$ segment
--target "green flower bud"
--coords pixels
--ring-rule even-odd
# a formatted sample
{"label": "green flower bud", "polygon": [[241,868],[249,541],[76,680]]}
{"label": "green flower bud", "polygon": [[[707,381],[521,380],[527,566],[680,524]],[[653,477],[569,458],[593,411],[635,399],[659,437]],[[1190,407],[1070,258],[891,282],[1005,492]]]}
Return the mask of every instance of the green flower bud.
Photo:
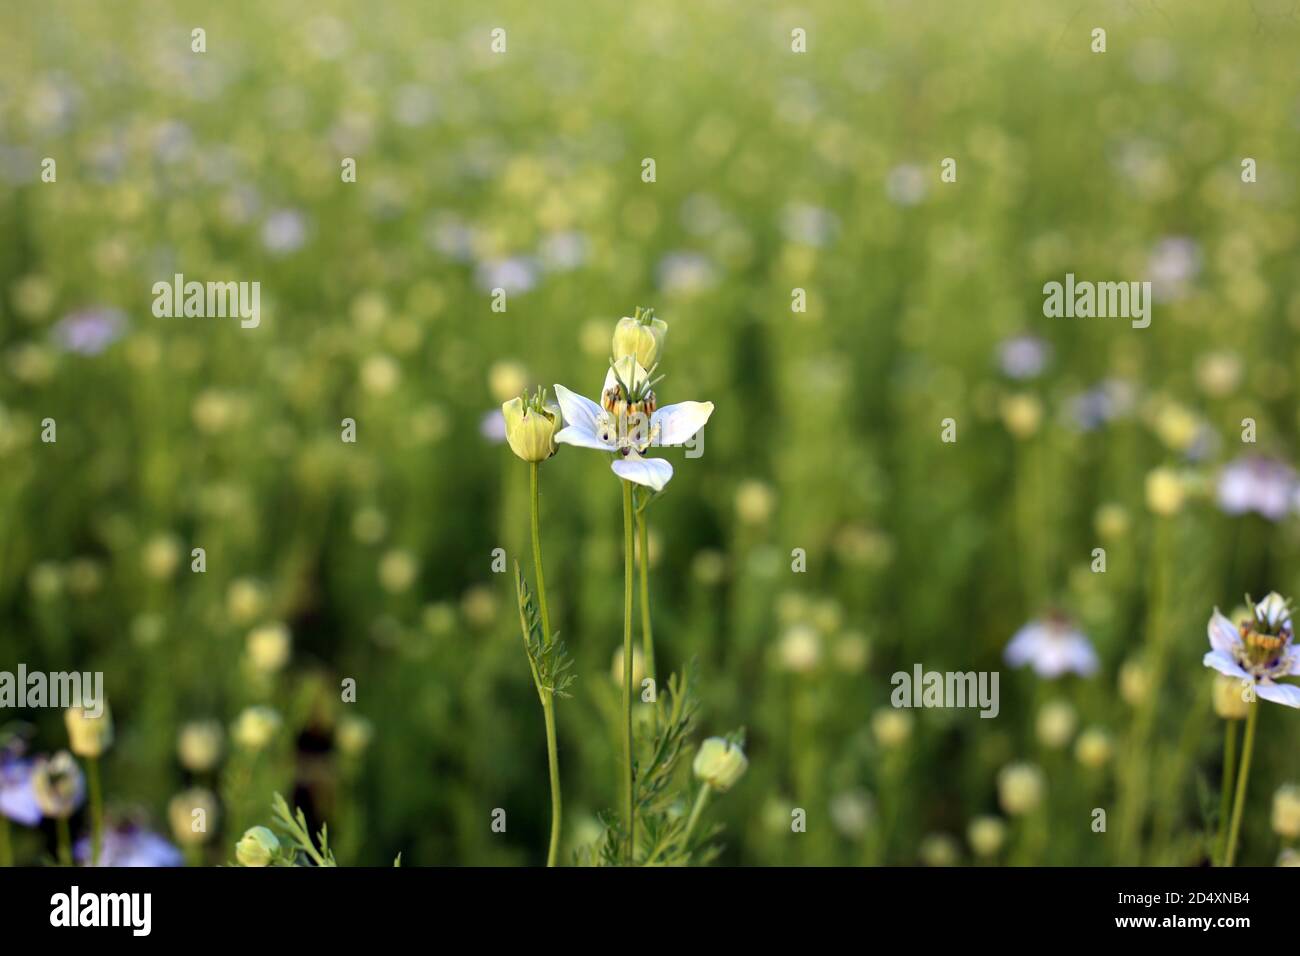
{"label": "green flower bud", "polygon": [[82,707],[72,707],[65,711],[65,723],[69,738],[69,748],[75,755],[86,758],[99,758],[111,745],[114,738],[114,730],[111,714],[106,703],[102,703],[102,713],[97,717],[93,716]]}
{"label": "green flower bud", "polygon": [[658,360],[663,348],[667,331],[667,323],[653,317],[653,310],[643,310],[638,308],[636,317],[622,317],[617,324],[613,337],[612,352],[615,362],[632,355],[643,368],[651,368]]}
{"label": "green flower bud", "polygon": [[274,833],[265,827],[258,826],[248,829],[237,843],[236,854],[239,864],[246,867],[265,867],[269,865],[280,850],[280,843]]}
{"label": "green flower bud", "polygon": [[1247,698],[1247,683],[1241,679],[1215,673],[1213,685],[1213,705],[1216,715],[1225,720],[1243,720],[1248,716],[1250,703]]}
{"label": "green flower bud", "polygon": [[557,409],[544,403],[544,392],[539,389],[535,396],[528,398],[516,398],[506,402],[502,406],[508,444],[513,452],[524,461],[541,462],[552,456],[556,450],[555,435],[561,427],[561,419]]}
{"label": "green flower bud", "polygon": [[708,786],[719,792],[726,792],[744,775],[748,765],[748,761],[740,747],[723,738],[711,736],[702,743],[693,763],[693,769],[695,776]]}

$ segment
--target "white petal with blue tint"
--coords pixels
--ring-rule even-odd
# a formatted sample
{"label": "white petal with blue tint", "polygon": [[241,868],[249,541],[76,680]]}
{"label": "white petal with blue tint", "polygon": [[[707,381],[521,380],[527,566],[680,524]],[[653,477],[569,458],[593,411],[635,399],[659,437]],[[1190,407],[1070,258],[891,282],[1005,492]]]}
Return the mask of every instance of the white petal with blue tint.
{"label": "white petal with blue tint", "polygon": [[650,488],[656,491],[661,491],[672,477],[673,469],[670,463],[660,458],[642,458],[634,453],[624,458],[615,458],[610,467],[619,477]]}
{"label": "white petal with blue tint", "polygon": [[560,430],[555,437],[556,442],[573,446],[589,448],[606,451],[613,451],[613,446],[603,442],[597,435],[578,426],[571,425]]}
{"label": "white petal with blue tint", "polygon": [[[593,438],[599,436],[599,423],[603,410],[598,404],[556,383],[555,390],[565,424],[590,434]],[[569,440],[570,445],[576,443]]]}
{"label": "white petal with blue tint", "polygon": [[664,446],[677,446],[689,441],[706,423],[714,409],[713,402],[701,402],[689,401],[663,407],[655,412],[652,417],[652,428],[658,427],[657,444]]}
{"label": "white petal with blue tint", "polygon": [[1262,683],[1255,684],[1255,691],[1258,697],[1274,702],[1295,708],[1300,708],[1300,687],[1288,684]]}
{"label": "white petal with blue tint", "polygon": [[1231,655],[1233,647],[1241,642],[1238,631],[1226,617],[1216,607],[1207,626],[1207,632],[1212,648],[1216,651]]}
{"label": "white petal with blue tint", "polygon": [[1227,676],[1250,680],[1250,675],[1229,655],[1220,651],[1212,651],[1206,653],[1203,658],[1204,666],[1210,667]]}

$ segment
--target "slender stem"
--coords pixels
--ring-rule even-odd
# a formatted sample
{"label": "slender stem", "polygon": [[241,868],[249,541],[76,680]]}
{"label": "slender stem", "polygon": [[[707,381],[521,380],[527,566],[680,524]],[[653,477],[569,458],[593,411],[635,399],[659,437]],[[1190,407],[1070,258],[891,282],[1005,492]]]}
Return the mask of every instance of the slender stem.
{"label": "slender stem", "polygon": [[623,696],[624,780],[623,806],[627,840],[625,851],[625,862],[632,862],[634,839],[632,743],[632,712],[631,708],[633,673],[632,620],[633,584],[633,522],[632,483],[623,479],[623,490],[625,579],[624,596],[625,602],[623,656]]}
{"label": "slender stem", "polygon": [[[543,709],[546,734],[552,809],[551,829],[546,866],[554,867],[557,863],[561,829],[562,808],[553,692],[539,686],[538,690]],[[539,607],[542,624],[544,644],[549,648],[554,636],[550,626],[541,548],[539,506],[538,462],[530,462],[530,489],[532,545]]]}
{"label": "slender stem", "polygon": [[689,818],[686,830],[682,841],[684,845],[689,845],[689,838],[695,827],[707,801],[711,788],[706,784],[701,786],[700,791],[695,802]]}
{"label": "slender stem", "polygon": [[1224,755],[1221,788],[1221,796],[1218,831],[1212,856],[1219,866],[1223,864],[1228,828],[1228,820],[1232,807],[1232,795],[1236,764],[1237,720],[1225,720]]}
{"label": "slender stem", "polygon": [[1254,743],[1255,732],[1260,704],[1256,701],[1249,705],[1239,776],[1237,780],[1235,802],[1224,860],[1224,865],[1231,868],[1234,864],[1240,827],[1243,813]]}
{"label": "slender stem", "polygon": [[72,852],[69,822],[66,817],[59,817],[56,822],[58,858],[61,866],[72,866]]}
{"label": "slender stem", "polygon": [[13,867],[13,856],[11,840],[10,825],[7,817],[0,814],[0,867]]}
{"label": "slender stem", "polygon": [[98,866],[102,850],[103,832],[103,811],[102,790],[100,776],[99,757],[92,757],[87,759],[87,777],[92,825],[91,856],[91,866]]}
{"label": "slender stem", "polygon": [[644,667],[646,676],[655,682],[657,695],[657,683],[652,625],[649,599],[648,572],[649,563],[648,526],[643,505],[636,517],[639,542],[640,601],[642,624]]}
{"label": "slender stem", "polygon": [[551,831],[547,859],[547,867],[553,867],[557,865],[561,831],[562,809],[554,704],[554,695],[548,691],[543,693],[542,700],[546,732],[551,795],[552,808]]}

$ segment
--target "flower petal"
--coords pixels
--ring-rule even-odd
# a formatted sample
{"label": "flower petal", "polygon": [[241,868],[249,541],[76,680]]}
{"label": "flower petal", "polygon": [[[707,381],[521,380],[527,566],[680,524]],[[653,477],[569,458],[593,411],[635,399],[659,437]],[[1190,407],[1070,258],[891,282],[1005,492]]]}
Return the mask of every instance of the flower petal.
{"label": "flower petal", "polygon": [[1037,657],[1044,635],[1044,629],[1036,622],[1032,622],[1023,626],[1015,634],[1004,649],[1004,659],[1007,664],[1014,667],[1020,667]]}
{"label": "flower petal", "polygon": [[1258,697],[1291,707],[1300,709],[1300,687],[1289,684],[1259,682],[1255,686],[1255,691]]}
{"label": "flower petal", "polygon": [[663,407],[652,414],[652,429],[657,426],[659,430],[656,443],[661,446],[677,446],[689,441],[706,423],[714,409],[713,403],[688,401]]}
{"label": "flower petal", "polygon": [[[603,410],[598,404],[556,383],[554,387],[564,421],[567,427],[564,431],[575,428],[598,440],[599,430],[599,423]],[[562,441],[563,431],[555,437],[557,441]],[[566,443],[579,444],[571,439]],[[606,447],[603,443],[599,447]]]}
{"label": "flower petal", "polygon": [[623,458],[617,458],[612,462],[611,467],[615,474],[622,478],[651,488],[656,491],[661,491],[666,485],[673,475],[672,465],[664,459],[656,458],[643,458],[638,455],[631,454]]}
{"label": "flower petal", "polygon": [[554,438],[556,442],[578,447],[590,448],[605,451],[613,451],[613,445],[602,442],[598,436],[578,426],[567,426],[559,431]]}
{"label": "flower petal", "polygon": [[1245,679],[1251,679],[1249,674],[1233,660],[1231,656],[1221,651],[1212,651],[1206,653],[1203,658],[1203,666],[1210,667],[1227,676]]}
{"label": "flower petal", "polygon": [[1216,606],[1207,626],[1208,637],[1213,649],[1231,656],[1232,648],[1241,642],[1238,631]]}

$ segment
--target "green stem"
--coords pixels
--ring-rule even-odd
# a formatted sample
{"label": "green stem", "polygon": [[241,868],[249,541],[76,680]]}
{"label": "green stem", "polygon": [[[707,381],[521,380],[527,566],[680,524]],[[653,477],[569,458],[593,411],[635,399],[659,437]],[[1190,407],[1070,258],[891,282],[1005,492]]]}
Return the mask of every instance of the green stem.
{"label": "green stem", "polygon": [[[546,866],[554,867],[557,863],[561,829],[562,808],[553,692],[538,686],[538,690],[544,712],[552,809],[551,829]],[[550,625],[541,548],[539,506],[538,462],[530,462],[530,489],[532,546],[539,607],[542,624],[544,645],[549,647],[554,637]]]}
{"label": "green stem", "polygon": [[1232,795],[1236,764],[1236,745],[1237,739],[1236,720],[1225,720],[1224,752],[1218,832],[1215,843],[1212,858],[1219,866],[1223,864],[1227,835],[1229,815],[1232,807]]}
{"label": "green stem", "polygon": [[637,525],[640,553],[639,567],[640,577],[640,604],[641,608],[644,664],[645,674],[653,681],[657,681],[655,665],[655,656],[649,599],[648,576],[649,557],[648,528],[643,505],[637,513]]}
{"label": "green stem", "polygon": [[92,757],[87,759],[87,775],[92,825],[91,858],[91,867],[98,866],[102,850],[103,836],[103,805],[99,761],[99,757]]}
{"label": "green stem", "polygon": [[1255,732],[1260,704],[1256,701],[1250,704],[1248,714],[1241,760],[1240,772],[1237,781],[1235,801],[1224,860],[1224,865],[1231,868],[1234,864],[1240,827],[1243,813],[1254,743]]}
{"label": "green stem", "polygon": [[689,846],[689,839],[702,813],[711,789],[707,784],[701,786],[700,790],[690,815],[685,833],[683,837],[683,844]]}
{"label": "green stem", "polygon": [[69,822],[66,817],[59,817],[56,823],[58,855],[58,859],[61,866],[72,866],[72,852]]}
{"label": "green stem", "polygon": [[553,867],[557,865],[561,831],[562,809],[554,703],[554,694],[544,691],[542,698],[546,733],[552,808],[551,831],[547,859],[547,867]]}
{"label": "green stem", "polygon": [[0,867],[13,867],[13,856],[11,840],[10,825],[7,817],[0,815]]}
{"label": "green stem", "polygon": [[632,617],[633,587],[633,522],[632,483],[623,479],[623,491],[625,579],[624,596],[625,602],[623,656],[623,734],[624,752],[623,807],[627,841],[625,849],[625,861],[632,862],[634,839],[632,745],[632,716],[631,703],[633,676]]}

